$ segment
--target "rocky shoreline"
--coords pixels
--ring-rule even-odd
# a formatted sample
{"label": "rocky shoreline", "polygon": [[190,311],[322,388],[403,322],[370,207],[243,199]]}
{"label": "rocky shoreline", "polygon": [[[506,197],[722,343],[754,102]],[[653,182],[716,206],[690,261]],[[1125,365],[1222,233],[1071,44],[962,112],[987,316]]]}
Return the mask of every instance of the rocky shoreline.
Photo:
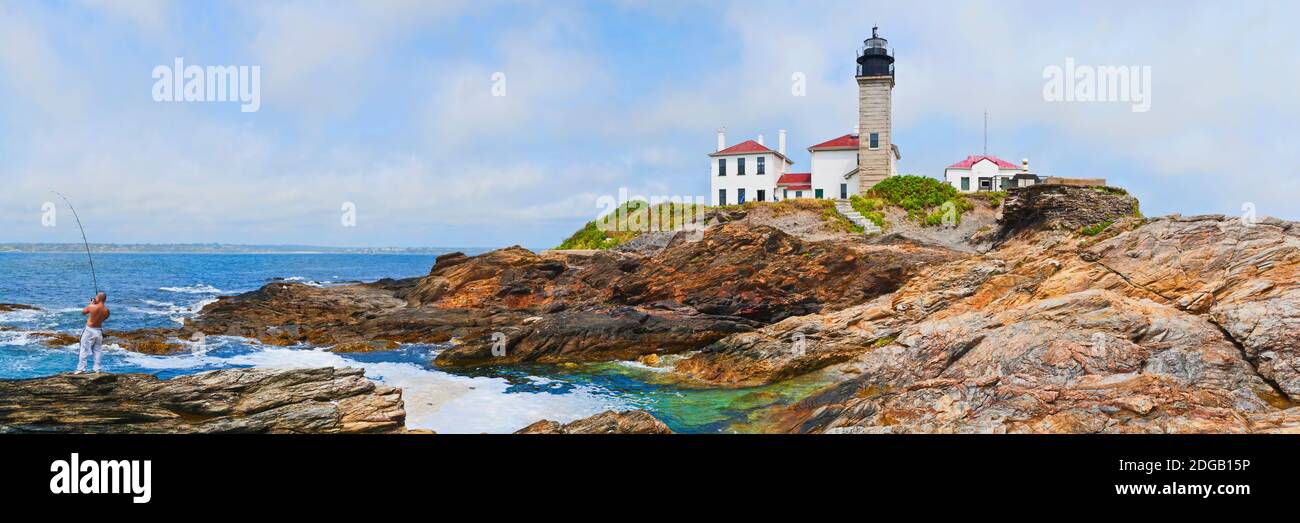
{"label": "rocky shoreline", "polygon": [[[1037,186],[1011,190],[1000,208],[981,211],[998,221],[954,232],[928,231],[926,241],[898,233],[872,238],[808,228],[819,219],[816,210],[758,207],[730,209],[693,242],[678,235],[656,239],[652,247],[579,254],[506,248],[475,256],[444,254],[425,277],[324,288],[281,282],[211,303],[181,329],[117,334],[134,350],[163,354],[195,334],[241,336],[284,347],[302,343],[345,351],[389,350],[405,343],[449,343],[433,364],[448,367],[640,360],[660,367],[684,388],[745,388],[812,376],[823,384],[793,404],[774,406],[762,415],[769,429],[792,432],[1297,432],[1300,423],[1300,227],[1271,218],[1254,224],[1223,216],[1143,218],[1134,198],[1114,188]],[[580,423],[538,422],[524,432],[658,432],[650,414],[606,413]]]}
{"label": "rocky shoreline", "polygon": [[406,414],[400,390],[377,384],[365,378],[361,369],[353,368],[282,369],[231,369],[206,372],[163,380],[148,374],[62,374],[41,378],[18,380],[0,380],[0,433],[403,433]]}

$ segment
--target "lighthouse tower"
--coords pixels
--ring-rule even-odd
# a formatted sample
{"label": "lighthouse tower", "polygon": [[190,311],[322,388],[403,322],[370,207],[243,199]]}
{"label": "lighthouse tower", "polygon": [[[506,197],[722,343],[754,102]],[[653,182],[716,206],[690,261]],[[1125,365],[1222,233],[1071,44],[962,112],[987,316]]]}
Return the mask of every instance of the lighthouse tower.
{"label": "lighthouse tower", "polygon": [[857,72],[856,77],[859,87],[859,126],[858,175],[860,192],[864,193],[883,179],[896,173],[896,161],[902,157],[892,141],[892,90],[894,86],[894,58],[888,48],[886,39],[879,37],[877,27],[873,27],[871,38],[864,41],[864,46],[857,58]]}

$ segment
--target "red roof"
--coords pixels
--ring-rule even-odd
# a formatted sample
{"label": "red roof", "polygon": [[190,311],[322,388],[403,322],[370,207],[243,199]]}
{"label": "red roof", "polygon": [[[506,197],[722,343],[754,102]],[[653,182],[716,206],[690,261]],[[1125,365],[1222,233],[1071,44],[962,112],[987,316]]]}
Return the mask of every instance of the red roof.
{"label": "red roof", "polygon": [[790,186],[780,187],[785,190],[793,190],[797,191],[806,190],[811,190],[811,185],[792,185]]}
{"label": "red roof", "polygon": [[828,141],[809,147],[808,151],[823,150],[830,150],[853,149],[855,150],[859,148],[859,137],[852,134],[847,134]]}
{"label": "red roof", "polygon": [[999,167],[1005,169],[1015,169],[1020,167],[1016,165],[991,155],[970,155],[965,159],[947,167],[950,169],[968,169],[977,163],[986,159],[993,162]]}
{"label": "red roof", "polygon": [[775,152],[753,140],[749,140],[710,154],[710,156],[749,153],[761,153],[766,152],[775,153]]}
{"label": "red roof", "polygon": [[[785,185],[796,184],[805,185],[811,183],[811,173],[786,173],[781,176],[776,183],[779,185]],[[789,187],[793,189],[795,187]]]}
{"label": "red roof", "polygon": [[717,156],[743,154],[766,153],[774,154],[789,164],[793,164],[793,161],[781,153],[770,149],[760,144],[753,140],[748,140],[708,155],[712,157]]}

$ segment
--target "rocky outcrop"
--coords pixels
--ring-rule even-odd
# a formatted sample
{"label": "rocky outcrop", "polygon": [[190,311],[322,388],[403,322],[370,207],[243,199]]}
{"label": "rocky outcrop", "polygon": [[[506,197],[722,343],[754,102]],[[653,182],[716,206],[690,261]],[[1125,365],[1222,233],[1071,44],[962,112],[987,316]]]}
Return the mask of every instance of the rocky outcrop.
{"label": "rocky outcrop", "polygon": [[706,231],[701,241],[686,243],[666,251],[659,256],[630,263],[626,275],[611,282],[610,301],[635,305],[662,302],[685,305],[707,314],[743,317],[766,323],[776,322],[788,317],[844,308],[893,291],[927,265],[959,258],[962,254],[946,249],[909,243],[874,245],[831,242],[806,242],[769,226],[729,223]]}
{"label": "rocky outcrop", "polygon": [[149,374],[64,374],[27,380],[0,380],[0,432],[151,433],[353,433],[402,432],[406,415],[400,390],[371,382],[356,368],[323,368],[288,370],[258,369],[227,369],[161,380]]}
{"label": "rocky outcrop", "polygon": [[570,268],[558,257],[545,257],[518,246],[488,252],[480,256],[468,257],[460,252],[439,256],[429,275],[421,279],[410,292],[401,294],[412,305],[429,305],[441,308],[480,308],[486,306],[503,306],[509,308],[526,308],[544,304],[551,300],[554,287],[565,282],[556,280]]}
{"label": "rocky outcrop", "polygon": [[1001,261],[969,258],[925,269],[897,291],[869,302],[830,313],[793,317],[756,331],[727,337],[678,362],[674,369],[685,378],[712,386],[740,387],[762,385],[797,376],[843,362],[888,343],[905,327],[976,293],[989,281],[1004,278],[1008,270]]}
{"label": "rocky outcrop", "polygon": [[1101,290],[1089,290],[1002,311],[963,314],[919,323],[905,328],[894,343],[866,354],[860,361],[861,376],[816,395],[795,408],[795,430],[816,432],[1250,432],[1250,416],[1270,415],[1276,391],[1257,375],[1228,338],[1205,318],[1183,313],[1170,307]]}
{"label": "rocky outcrop", "polygon": [[1000,236],[1005,238],[1027,229],[1062,229],[1074,231],[1083,227],[1110,222],[1139,214],[1138,201],[1121,189],[1108,187],[1079,187],[1050,184],[1042,184],[1009,189],[1002,209]]}
{"label": "rocky outcrop", "polygon": [[1206,314],[1239,344],[1264,377],[1275,382],[1293,400],[1300,400],[1300,341],[1300,232],[1293,223],[1274,220],[1249,223],[1233,217],[1213,216],[1173,217],[1156,220],[1141,228],[1095,244],[1083,256],[1122,280],[1130,293],[1157,300],[1191,313]]}
{"label": "rocky outcrop", "polygon": [[22,304],[18,304],[0,303],[0,312],[7,312],[27,310],[39,310],[38,308]]}
{"label": "rocky outcrop", "polygon": [[731,334],[745,332],[785,318],[847,307],[892,291],[927,265],[966,256],[947,249],[904,242],[878,245],[807,242],[769,226],[733,223],[710,228],[700,241],[674,241],[657,257],[605,252],[585,256],[551,253],[540,255],[515,246],[472,257],[457,253],[439,256],[428,277],[325,288],[278,282],[239,296],[225,297],[207,306],[185,328],[206,333],[251,337],[270,344],[332,346],[337,350],[376,350],[402,343],[436,343],[457,340],[456,346],[440,353],[436,363],[445,366],[546,362],[603,361],[696,350]]}
{"label": "rocky outcrop", "polygon": [[669,427],[644,410],[622,412],[608,411],[566,424],[548,420],[543,420],[532,424],[516,432],[516,434],[672,434]]}
{"label": "rocky outcrop", "polygon": [[552,363],[588,361],[632,360],[647,354],[671,354],[696,349],[731,334],[747,331],[755,327],[757,323],[741,318],[701,314],[689,309],[662,309],[626,307],[565,311],[528,318],[518,323],[502,327],[492,335],[472,339],[442,351],[435,360],[436,364],[443,367],[489,364],[508,364],[526,362]]}

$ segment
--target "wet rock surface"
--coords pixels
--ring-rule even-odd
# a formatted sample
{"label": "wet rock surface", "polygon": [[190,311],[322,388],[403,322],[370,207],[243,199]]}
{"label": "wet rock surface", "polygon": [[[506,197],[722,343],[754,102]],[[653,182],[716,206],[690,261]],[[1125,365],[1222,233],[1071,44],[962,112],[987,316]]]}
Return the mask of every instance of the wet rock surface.
{"label": "wet rock surface", "polygon": [[399,389],[375,384],[364,377],[360,368],[320,368],[288,370],[260,369],[227,369],[161,380],[146,374],[65,374],[26,380],[0,380],[0,432],[151,433],[379,433],[403,431],[406,416]]}
{"label": "wet rock surface", "polygon": [[542,420],[517,431],[516,434],[671,434],[669,427],[644,410],[621,412],[608,411],[566,424],[548,420]]}

